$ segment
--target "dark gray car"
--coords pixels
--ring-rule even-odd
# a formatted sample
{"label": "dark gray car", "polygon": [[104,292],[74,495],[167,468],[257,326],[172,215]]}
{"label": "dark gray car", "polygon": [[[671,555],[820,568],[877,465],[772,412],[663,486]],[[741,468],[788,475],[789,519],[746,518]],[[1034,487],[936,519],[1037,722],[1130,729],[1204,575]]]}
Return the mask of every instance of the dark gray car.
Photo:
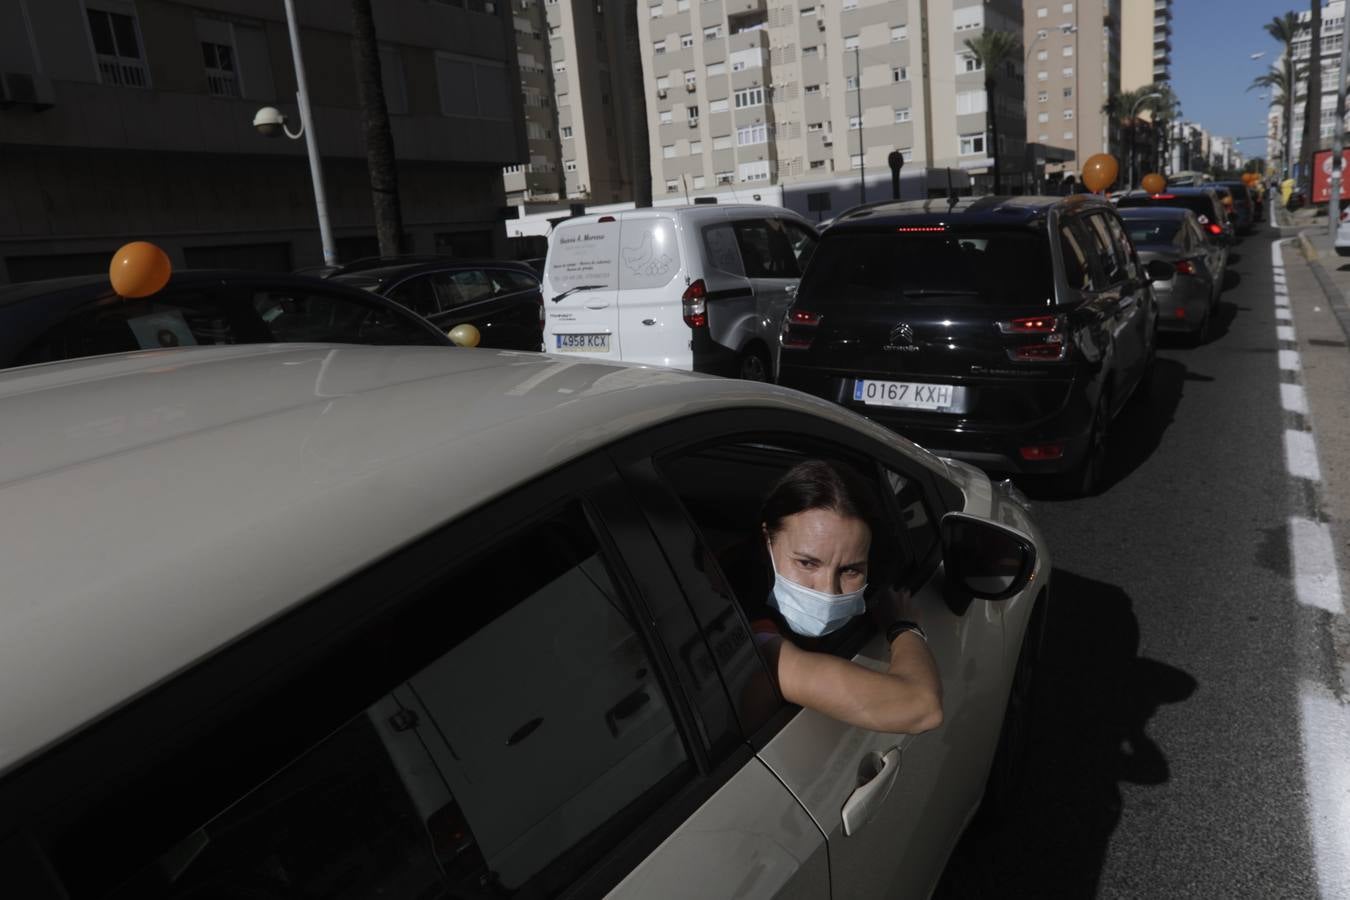
{"label": "dark gray car", "polygon": [[1222,258],[1204,237],[1195,214],[1187,209],[1172,207],[1146,207],[1119,210],[1120,215],[1142,262],[1161,261],[1173,267],[1174,275],[1171,279],[1151,281],[1158,307],[1157,329],[1184,333],[1197,345],[1207,341],[1214,308],[1222,289],[1223,269]]}

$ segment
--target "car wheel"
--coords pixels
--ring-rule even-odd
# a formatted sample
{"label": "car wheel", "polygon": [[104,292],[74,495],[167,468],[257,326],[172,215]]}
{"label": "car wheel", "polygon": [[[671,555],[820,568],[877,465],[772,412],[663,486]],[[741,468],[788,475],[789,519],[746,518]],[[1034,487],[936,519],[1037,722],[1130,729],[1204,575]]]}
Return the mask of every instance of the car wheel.
{"label": "car wheel", "polygon": [[1212,307],[1206,310],[1206,314],[1197,328],[1188,335],[1189,343],[1191,347],[1198,347],[1207,343],[1210,337],[1212,316]]}
{"label": "car wheel", "polygon": [[1076,467],[1054,479],[1055,493],[1069,498],[1094,496],[1100,489],[1104,476],[1107,453],[1107,437],[1110,422],[1109,405],[1109,396],[1104,392],[1094,412],[1092,426],[1084,456]]}
{"label": "car wheel", "polygon": [[771,380],[769,362],[762,350],[752,349],[742,355],[739,368],[739,377],[744,380],[760,382],[767,382]]}
{"label": "car wheel", "polygon": [[1036,674],[1042,651],[1047,598],[1044,594],[1033,610],[1022,640],[997,746],[978,814],[977,823],[982,830],[995,827],[1011,819],[1018,810],[1029,767],[1030,748],[1039,684]]}

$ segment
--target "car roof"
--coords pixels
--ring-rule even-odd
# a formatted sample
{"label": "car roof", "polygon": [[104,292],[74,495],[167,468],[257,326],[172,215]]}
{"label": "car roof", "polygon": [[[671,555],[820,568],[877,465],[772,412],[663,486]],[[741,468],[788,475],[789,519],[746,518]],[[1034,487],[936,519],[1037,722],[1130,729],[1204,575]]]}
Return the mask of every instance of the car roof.
{"label": "car roof", "polygon": [[427,273],[489,268],[517,271],[538,281],[538,274],[526,263],[518,261],[494,260],[490,259],[476,260],[453,258],[443,258],[431,260],[401,263],[351,270],[340,270],[328,278],[329,282],[360,286],[381,284],[390,281]]}
{"label": "car roof", "polygon": [[306,344],[231,346],[137,352],[0,371],[0,421],[5,422],[4,453],[0,455],[0,673],[0,773],[393,551],[497,496],[621,437],[684,415],[741,407],[798,411],[846,425],[890,444],[937,474],[945,465],[887,430],[829,402],[773,386],[647,367],[509,351]]}
{"label": "car roof", "polygon": [[595,213],[568,218],[558,223],[554,230],[555,235],[559,229],[580,224],[594,224],[603,219],[645,218],[660,217],[724,219],[734,215],[787,217],[814,226],[809,220],[792,210],[782,207],[764,204],[687,204],[631,209],[605,213]]}
{"label": "car roof", "polygon": [[1070,210],[1111,207],[1104,199],[1090,194],[1075,194],[1066,196],[1001,196],[959,197],[953,202],[948,198],[902,201],[884,201],[856,207],[839,215],[830,226],[829,233],[874,229],[900,225],[950,224],[1004,226],[1032,226],[1044,220],[1050,211],[1056,208]]}
{"label": "car roof", "polygon": [[1194,216],[1193,212],[1186,207],[1169,206],[1160,204],[1155,206],[1127,207],[1118,211],[1121,216],[1126,219],[1161,220],[1184,219],[1189,216]]}

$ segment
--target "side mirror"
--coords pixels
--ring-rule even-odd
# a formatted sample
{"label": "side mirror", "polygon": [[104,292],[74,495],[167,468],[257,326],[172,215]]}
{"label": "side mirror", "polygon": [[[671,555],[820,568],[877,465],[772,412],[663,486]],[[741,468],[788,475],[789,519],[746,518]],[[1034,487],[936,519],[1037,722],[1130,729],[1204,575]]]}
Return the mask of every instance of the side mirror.
{"label": "side mirror", "polygon": [[948,513],[942,517],[941,528],[945,572],[948,583],[957,586],[974,597],[987,600],[1001,600],[1016,595],[1027,587],[1033,577],[1037,562],[1036,546],[1029,537],[1011,528],[963,513]]}
{"label": "side mirror", "polygon": [[1167,281],[1172,279],[1175,275],[1175,270],[1173,266],[1161,260],[1152,260],[1147,263],[1145,267],[1148,278],[1152,281]]}

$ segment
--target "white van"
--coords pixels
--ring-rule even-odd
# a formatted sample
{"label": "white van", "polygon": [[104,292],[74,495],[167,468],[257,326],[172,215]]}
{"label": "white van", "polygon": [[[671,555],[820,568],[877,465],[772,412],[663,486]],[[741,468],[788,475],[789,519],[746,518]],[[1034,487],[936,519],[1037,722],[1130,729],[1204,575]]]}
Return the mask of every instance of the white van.
{"label": "white van", "polygon": [[758,205],[701,205],[649,208],[573,218],[558,224],[550,237],[542,287],[545,303],[544,351],[648,364],[764,381],[776,377],[781,323],[819,236],[808,221],[787,209]]}

